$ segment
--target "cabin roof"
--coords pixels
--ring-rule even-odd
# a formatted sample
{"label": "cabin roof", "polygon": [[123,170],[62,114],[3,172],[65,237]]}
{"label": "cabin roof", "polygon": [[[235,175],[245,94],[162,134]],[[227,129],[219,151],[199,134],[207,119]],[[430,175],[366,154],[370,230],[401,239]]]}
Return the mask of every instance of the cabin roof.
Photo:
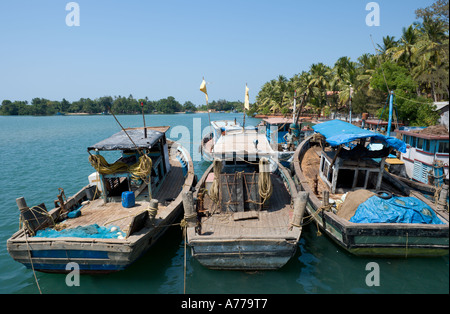
{"label": "cabin roof", "polygon": [[217,120],[215,121],[211,121],[211,125],[215,128],[218,129],[232,127],[230,128],[237,127],[242,127],[240,123],[233,120]]}
{"label": "cabin roof", "polygon": [[[387,126],[389,123],[389,122],[381,120],[376,120],[376,119],[374,120],[366,120],[365,123],[371,125]],[[396,125],[403,126],[404,124],[400,122],[399,123],[395,123],[395,126]],[[394,124],[394,123],[392,124],[393,126]]]}
{"label": "cabin roof", "polygon": [[[223,155],[234,154],[243,156],[250,155],[256,155],[260,156],[265,155],[273,155],[275,152],[270,146],[265,134],[260,134],[255,130],[246,130],[241,132],[231,133],[226,134],[228,135],[221,136],[218,140],[214,145],[213,151],[214,155],[219,157]],[[256,148],[255,147],[254,140],[258,140],[258,144]]]}
{"label": "cabin roof", "polygon": [[396,130],[398,133],[411,136],[430,140],[449,140],[449,134],[446,129],[443,125],[443,127],[439,129],[431,127],[430,126],[428,131],[426,130],[427,128],[418,129],[414,129],[408,130],[410,129],[402,130]]}
{"label": "cabin roof", "polygon": [[265,118],[262,120],[269,124],[283,124],[292,123],[292,118],[278,117],[268,117],[270,118]]}
{"label": "cabin roof", "polygon": [[339,120],[332,120],[326,122],[320,123],[313,126],[314,131],[321,134],[325,137],[327,142],[332,146],[338,146],[342,144],[346,144],[359,139],[372,138],[372,139],[381,140],[384,144],[402,152],[406,152],[406,144],[402,141],[393,137],[388,137],[378,133],[373,132],[369,130],[362,129],[356,126],[346,122]]}
{"label": "cabin roof", "polygon": [[[135,150],[137,145],[138,148],[151,148],[159,139],[165,135],[165,132],[171,127],[147,127],[147,138],[144,137],[144,128],[129,128],[125,129],[126,133],[122,130],[115,134],[110,137],[103,140],[94,145],[88,147],[88,151],[93,150],[109,151],[116,150]],[[131,142],[130,137],[132,140]]]}

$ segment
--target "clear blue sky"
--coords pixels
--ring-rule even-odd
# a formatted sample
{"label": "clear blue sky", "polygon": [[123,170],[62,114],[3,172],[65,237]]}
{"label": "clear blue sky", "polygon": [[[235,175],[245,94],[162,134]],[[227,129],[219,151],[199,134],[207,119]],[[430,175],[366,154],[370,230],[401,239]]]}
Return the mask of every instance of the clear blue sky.
{"label": "clear blue sky", "polygon": [[73,101],[83,97],[93,99],[107,95],[116,96],[120,95],[155,100],[172,96],[182,103],[189,100],[197,105],[204,104],[205,99],[199,88],[203,75],[208,83],[207,87],[210,100],[244,100],[245,82],[250,89],[250,102],[254,101],[256,95],[264,83],[282,74],[288,78],[310,68],[311,64],[321,62],[332,66],[339,57],[348,56],[353,60],[365,53],[374,53],[370,34],[377,45],[386,35],[401,37],[402,28],[415,22],[415,10],[432,4],[434,0],[379,0],[380,14],[380,26],[366,26],[366,4],[372,1],[352,0],[339,1],[325,0],[211,0],[207,1],[189,0],[78,0],[80,11],[80,27],[66,26],[66,5],[70,0],[0,0],[0,100],[29,100],[37,96],[59,101],[63,98]]}

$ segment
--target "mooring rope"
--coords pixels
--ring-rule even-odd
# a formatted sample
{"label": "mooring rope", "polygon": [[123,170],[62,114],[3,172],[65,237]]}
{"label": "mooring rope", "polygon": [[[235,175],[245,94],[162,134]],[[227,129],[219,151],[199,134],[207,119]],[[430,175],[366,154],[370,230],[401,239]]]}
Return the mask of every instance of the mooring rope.
{"label": "mooring rope", "polygon": [[40,294],[42,294],[42,292],[40,288],[40,286],[37,279],[36,273],[34,267],[33,260],[32,262],[31,250],[28,241],[28,237],[26,231],[24,231],[25,235],[25,239],[27,244],[27,249],[31,265],[33,273],[35,280],[36,283]]}

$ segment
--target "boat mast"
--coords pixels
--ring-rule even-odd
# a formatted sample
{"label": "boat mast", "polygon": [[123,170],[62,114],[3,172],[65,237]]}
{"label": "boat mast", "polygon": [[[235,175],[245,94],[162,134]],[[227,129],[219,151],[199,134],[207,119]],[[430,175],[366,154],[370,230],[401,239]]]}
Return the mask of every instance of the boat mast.
{"label": "boat mast", "polygon": [[296,117],[295,119],[296,111],[296,102],[297,94],[295,90],[294,93],[294,98],[293,113],[293,122],[291,123],[295,124],[296,122]]}
{"label": "boat mast", "polygon": [[392,120],[393,108],[393,100],[394,92],[392,91],[390,92],[389,109],[389,115],[387,131],[386,135],[389,136],[390,136]]}
{"label": "boat mast", "polygon": [[349,123],[352,124],[352,107],[351,103],[352,99],[352,93],[353,91],[352,86],[350,83],[349,100]]}

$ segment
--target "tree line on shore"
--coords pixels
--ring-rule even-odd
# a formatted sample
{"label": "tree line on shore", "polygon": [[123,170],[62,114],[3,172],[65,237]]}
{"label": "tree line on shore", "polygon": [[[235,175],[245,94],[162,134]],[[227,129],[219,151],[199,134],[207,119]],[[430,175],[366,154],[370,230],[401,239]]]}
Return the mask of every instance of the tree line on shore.
{"label": "tree line on shore", "polygon": [[383,37],[383,43],[377,45],[376,54],[365,53],[353,61],[347,56],[340,57],[332,67],[319,62],[311,65],[309,70],[295,75],[289,79],[282,75],[264,84],[258,94],[250,113],[272,114],[277,113],[287,114],[292,112],[295,90],[297,94],[297,105],[304,99],[303,112],[313,113],[319,115],[332,116],[336,113],[348,114],[350,109],[355,114],[365,112],[386,119],[388,111],[386,105],[390,91],[394,91],[397,119],[408,125],[434,125],[440,116],[433,108],[433,102],[449,100],[449,0],[437,0],[432,6],[416,10],[416,18],[421,20],[403,28],[402,37],[397,39],[392,36]]}
{"label": "tree line on shore", "polygon": [[233,110],[242,111],[243,106],[242,102],[236,101],[232,102],[224,100],[213,101],[207,105],[197,106],[187,100],[183,105],[171,96],[156,101],[150,100],[146,97],[145,99],[135,99],[131,94],[127,97],[119,96],[106,96],[95,99],[86,98],[82,98],[76,101],[70,102],[65,99],[61,101],[50,100],[43,98],[33,98],[30,105],[27,101],[17,101],[3,100],[0,107],[0,115],[54,115],[60,113],[73,113],[96,114],[112,112],[115,114],[141,114],[143,109],[145,114],[157,113],[172,114],[178,112],[187,112],[204,111],[211,109],[218,111],[228,111]]}

